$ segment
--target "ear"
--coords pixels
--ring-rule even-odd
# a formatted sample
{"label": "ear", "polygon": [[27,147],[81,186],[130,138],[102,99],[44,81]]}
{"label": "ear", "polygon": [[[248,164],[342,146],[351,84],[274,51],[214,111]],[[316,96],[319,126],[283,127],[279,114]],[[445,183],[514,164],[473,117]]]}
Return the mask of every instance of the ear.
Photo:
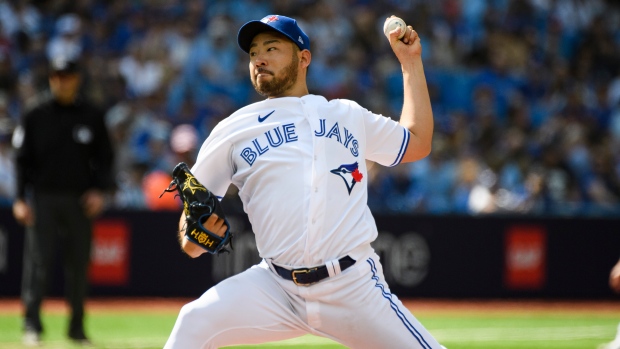
{"label": "ear", "polygon": [[306,68],[310,65],[311,61],[311,53],[309,50],[305,49],[301,51],[300,52],[300,64],[302,68]]}

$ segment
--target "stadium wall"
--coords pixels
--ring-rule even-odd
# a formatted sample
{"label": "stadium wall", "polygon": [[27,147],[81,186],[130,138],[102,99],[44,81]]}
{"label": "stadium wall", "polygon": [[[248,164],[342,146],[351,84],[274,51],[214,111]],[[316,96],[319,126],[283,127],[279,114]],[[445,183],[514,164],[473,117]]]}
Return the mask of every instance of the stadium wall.
{"label": "stadium wall", "polygon": [[[402,297],[437,298],[527,298],[550,299],[602,299],[614,297],[608,286],[609,271],[620,256],[620,219],[602,218],[581,218],[424,216],[375,216],[380,233],[373,245],[381,257],[385,273],[393,292]],[[95,228],[90,276],[92,296],[122,296],[197,297],[210,286],[226,277],[239,272],[259,261],[251,228],[245,216],[234,215],[228,218],[236,234],[233,254],[215,257],[204,255],[197,259],[191,259],[182,254],[177,243],[175,234],[178,212],[109,211],[98,220]],[[9,208],[0,208],[0,297],[19,296],[22,263],[23,229],[13,219]],[[49,289],[50,296],[61,296],[63,287],[62,260],[59,255]]]}

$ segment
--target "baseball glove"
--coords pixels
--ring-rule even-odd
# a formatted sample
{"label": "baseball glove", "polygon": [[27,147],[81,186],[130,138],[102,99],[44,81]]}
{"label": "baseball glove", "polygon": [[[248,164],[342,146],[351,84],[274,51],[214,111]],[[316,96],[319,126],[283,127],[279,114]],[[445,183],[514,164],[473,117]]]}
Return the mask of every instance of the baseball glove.
{"label": "baseball glove", "polygon": [[[161,193],[160,197],[168,192],[178,191],[178,194],[183,202],[185,218],[185,235],[187,239],[195,243],[207,251],[212,254],[218,254],[232,250],[232,241],[233,235],[230,231],[230,226],[220,205],[218,198],[195,178],[186,163],[180,162],[173,170],[171,184]],[[227,229],[225,235],[221,237],[205,228],[203,224],[214,212],[219,218],[224,219]]]}

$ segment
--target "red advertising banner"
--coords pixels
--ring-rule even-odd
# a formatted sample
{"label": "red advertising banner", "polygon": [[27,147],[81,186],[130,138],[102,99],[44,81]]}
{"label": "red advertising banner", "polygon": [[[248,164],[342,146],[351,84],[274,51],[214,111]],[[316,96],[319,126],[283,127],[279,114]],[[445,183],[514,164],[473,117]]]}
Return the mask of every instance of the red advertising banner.
{"label": "red advertising banner", "polygon": [[546,232],[544,228],[540,226],[514,226],[507,229],[505,236],[505,258],[504,281],[505,285],[508,289],[531,290],[538,290],[544,287],[546,280],[546,257],[547,245]]}
{"label": "red advertising banner", "polygon": [[129,240],[130,234],[128,224],[123,220],[100,220],[95,222],[93,229],[93,236],[89,277],[90,283],[94,285],[117,286],[127,285],[129,279],[129,263],[130,259]]}

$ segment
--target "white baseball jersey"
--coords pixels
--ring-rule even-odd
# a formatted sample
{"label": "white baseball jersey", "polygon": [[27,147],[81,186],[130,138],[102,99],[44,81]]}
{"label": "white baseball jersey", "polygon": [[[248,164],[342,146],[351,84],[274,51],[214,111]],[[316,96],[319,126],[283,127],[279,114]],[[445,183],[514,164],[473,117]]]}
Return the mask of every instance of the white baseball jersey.
{"label": "white baseball jersey", "polygon": [[198,180],[220,197],[224,196],[231,183],[238,187],[240,197],[253,228],[260,256],[281,265],[296,266],[314,266],[345,255],[357,247],[374,241],[377,236],[376,225],[367,204],[367,169],[365,159],[387,166],[399,164],[407,148],[410,132],[395,121],[380,115],[374,114],[352,101],[346,100],[327,101],[323,96],[307,95],[300,98],[290,97],[264,100],[242,108],[217,125],[202,146],[192,171]]}

